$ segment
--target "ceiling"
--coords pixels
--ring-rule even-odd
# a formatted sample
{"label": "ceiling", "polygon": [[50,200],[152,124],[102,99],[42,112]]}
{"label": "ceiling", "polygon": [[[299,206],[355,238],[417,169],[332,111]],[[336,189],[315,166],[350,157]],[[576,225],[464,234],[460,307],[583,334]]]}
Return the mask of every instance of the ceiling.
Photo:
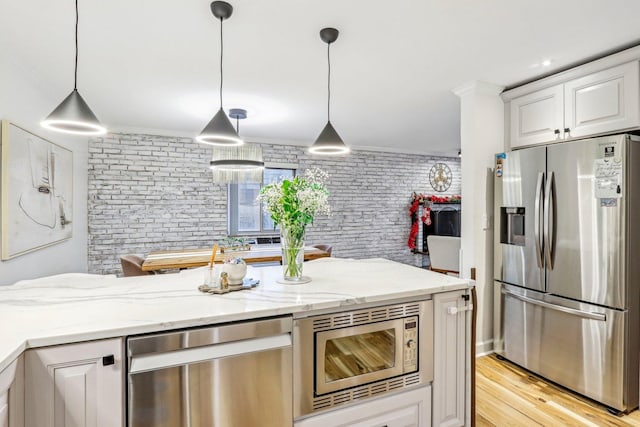
{"label": "ceiling", "polygon": [[[241,136],[250,141],[311,144],[326,123],[326,47],[317,34],[322,27],[335,26],[341,35],[332,47],[332,123],[350,147],[453,155],[459,148],[459,101],[451,89],[473,80],[511,86],[640,40],[640,2],[628,0],[399,0],[382,2],[378,0],[231,0],[235,13],[225,24],[224,108],[247,108],[250,116],[241,123]],[[219,24],[209,11],[210,0],[79,0],[80,14],[79,90],[100,119],[111,131],[133,130],[185,136],[196,136],[219,107],[217,98],[219,41]],[[0,0],[0,41],[4,56],[25,72],[55,105],[73,88],[74,0]],[[540,65],[545,58],[553,61],[547,68]]]}

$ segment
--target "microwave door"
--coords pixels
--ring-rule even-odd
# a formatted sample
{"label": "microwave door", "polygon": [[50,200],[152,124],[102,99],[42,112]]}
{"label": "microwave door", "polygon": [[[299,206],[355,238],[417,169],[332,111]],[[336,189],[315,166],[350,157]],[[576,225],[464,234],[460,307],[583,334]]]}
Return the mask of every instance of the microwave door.
{"label": "microwave door", "polygon": [[497,255],[495,274],[498,281],[544,292],[544,269],[542,239],[542,223],[545,170],[546,166],[546,147],[535,147],[506,153],[506,158],[502,159],[503,165],[503,174],[501,178],[502,193],[495,195],[500,198],[496,213],[499,223],[500,250]]}
{"label": "microwave door", "polygon": [[404,367],[403,346],[404,322],[400,319],[351,327],[318,332],[316,338],[316,376],[315,381],[317,394],[319,395],[403,374]]}

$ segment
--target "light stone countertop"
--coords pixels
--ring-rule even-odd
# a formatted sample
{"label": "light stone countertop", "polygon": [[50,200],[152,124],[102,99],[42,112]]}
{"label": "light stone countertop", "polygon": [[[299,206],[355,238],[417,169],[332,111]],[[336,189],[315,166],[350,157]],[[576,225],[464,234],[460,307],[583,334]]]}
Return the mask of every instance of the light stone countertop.
{"label": "light stone countertop", "polygon": [[304,275],[313,278],[311,283],[299,285],[285,285],[275,282],[282,273],[282,266],[253,268],[249,266],[247,276],[260,279],[260,285],[253,289],[218,295],[203,294],[196,289],[203,282],[204,268],[185,270],[177,274],[170,274],[121,278],[110,276],[73,273],[19,282],[11,286],[0,287],[0,372],[25,350],[30,348],[101,339],[279,315],[293,314],[304,315],[314,311],[330,309],[343,310],[357,304],[373,304],[391,300],[419,297],[441,292],[468,288],[468,281],[383,259],[358,260],[334,258],[323,258],[304,263]]}

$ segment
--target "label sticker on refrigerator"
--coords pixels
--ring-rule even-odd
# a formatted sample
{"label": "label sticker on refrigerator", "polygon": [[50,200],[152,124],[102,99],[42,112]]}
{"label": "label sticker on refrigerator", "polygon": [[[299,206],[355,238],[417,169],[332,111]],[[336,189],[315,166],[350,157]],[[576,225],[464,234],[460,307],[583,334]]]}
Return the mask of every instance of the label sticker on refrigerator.
{"label": "label sticker on refrigerator", "polygon": [[503,174],[503,162],[506,158],[506,153],[499,153],[495,155],[496,159],[495,160],[495,175],[497,178],[501,178]]}
{"label": "label sticker on refrigerator", "polygon": [[621,180],[622,174],[622,163],[614,161],[613,159],[598,159],[594,161],[594,183],[595,197],[600,199],[615,198],[621,198],[622,196]]}
{"label": "label sticker on refrigerator", "polygon": [[615,155],[615,146],[608,146],[604,147],[604,157],[614,157]]}
{"label": "label sticker on refrigerator", "polygon": [[603,198],[601,199],[600,200],[600,206],[603,207],[617,207],[617,199],[613,198]]}

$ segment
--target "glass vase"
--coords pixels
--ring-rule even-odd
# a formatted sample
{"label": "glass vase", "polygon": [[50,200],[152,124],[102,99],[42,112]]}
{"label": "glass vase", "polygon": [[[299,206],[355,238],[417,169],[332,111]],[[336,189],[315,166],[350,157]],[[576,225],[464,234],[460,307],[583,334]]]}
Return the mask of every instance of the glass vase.
{"label": "glass vase", "polygon": [[280,239],[282,250],[282,257],[283,279],[283,283],[305,283],[311,280],[302,275],[303,270],[305,235],[306,230],[305,227],[288,227],[281,225],[280,232]]}

